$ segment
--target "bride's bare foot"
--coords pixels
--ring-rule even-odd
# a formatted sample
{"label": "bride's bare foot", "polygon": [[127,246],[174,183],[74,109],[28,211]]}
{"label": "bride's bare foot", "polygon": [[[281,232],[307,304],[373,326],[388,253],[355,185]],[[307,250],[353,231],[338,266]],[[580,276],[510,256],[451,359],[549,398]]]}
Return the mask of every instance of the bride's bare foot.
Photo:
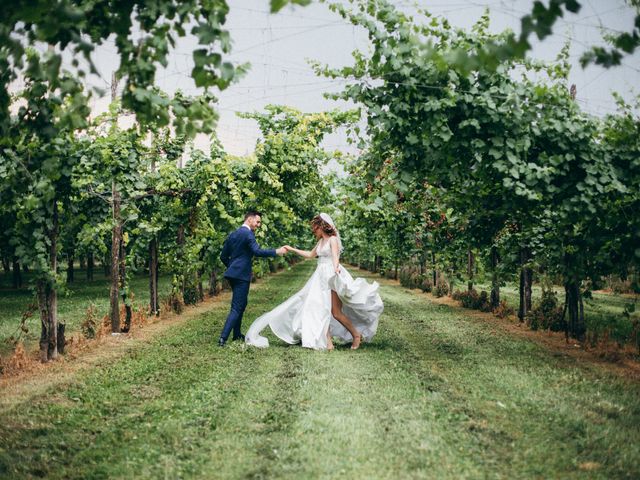
{"label": "bride's bare foot", "polygon": [[330,351],[334,350],[334,345],[332,340],[332,336],[330,332],[328,331],[326,336],[327,340],[327,350]]}
{"label": "bride's bare foot", "polygon": [[361,343],[362,339],[362,335],[360,333],[353,338],[352,346],[351,344],[351,349],[354,350],[358,349]]}

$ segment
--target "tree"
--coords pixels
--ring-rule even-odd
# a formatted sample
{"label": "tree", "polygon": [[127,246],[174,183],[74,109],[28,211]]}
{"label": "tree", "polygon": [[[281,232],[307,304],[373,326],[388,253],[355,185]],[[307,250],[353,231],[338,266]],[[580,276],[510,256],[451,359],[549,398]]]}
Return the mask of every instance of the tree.
{"label": "tree", "polygon": [[260,208],[269,213],[269,223],[262,230],[266,240],[273,245],[291,242],[293,238],[308,238],[307,222],[330,204],[332,200],[329,190],[321,175],[320,168],[335,155],[320,148],[323,137],[337,128],[354,120],[358,114],[352,111],[342,112],[336,111],[317,113],[303,113],[292,108],[274,105],[268,105],[263,113],[241,114],[245,118],[250,118],[258,121],[264,139],[258,141],[255,151],[257,160],[250,174],[252,186],[249,198],[259,201]]}
{"label": "tree", "polygon": [[[194,67],[191,74],[197,87],[216,87],[223,89],[246,70],[246,65],[235,68],[230,62],[222,61],[222,55],[230,52],[231,44],[229,33],[222,28],[228,12],[227,2],[223,0],[160,1],[149,5],[145,1],[119,2],[108,0],[81,1],[77,0],[23,2],[15,0],[3,3],[3,15],[0,27],[0,131],[6,133],[9,122],[9,84],[24,73],[25,45],[35,45],[38,41],[58,46],[61,52],[67,50],[84,57],[92,73],[97,73],[91,59],[96,46],[113,38],[121,61],[117,76],[126,80],[121,99],[124,108],[133,111],[141,124],[173,125],[178,133],[192,135],[199,131],[211,133],[216,116],[212,103],[213,97],[208,93],[192,101],[177,96],[170,99],[158,95],[153,89],[156,68],[167,65],[168,57],[178,38],[187,35],[186,28],[190,27],[190,33],[196,36],[201,47],[193,51]],[[53,82],[59,74],[62,57],[61,53],[52,53],[50,62],[42,74],[47,81]],[[76,59],[72,63],[80,79],[87,74]]]}
{"label": "tree", "polygon": [[[52,52],[50,61],[42,74],[48,82],[54,82],[60,71],[62,52],[68,51],[75,57],[83,56],[91,73],[97,73],[92,60],[96,47],[107,41],[114,41],[120,61],[116,77],[126,79],[120,100],[124,108],[133,112],[141,125],[155,124],[160,126],[173,125],[177,133],[192,136],[197,132],[212,133],[216,116],[213,104],[215,98],[207,92],[209,88],[216,87],[222,90],[247,70],[248,65],[235,66],[222,58],[231,50],[231,39],[228,31],[223,29],[229,9],[226,0],[165,0],[150,2],[139,0],[124,2],[109,0],[62,0],[55,2],[40,0],[25,2],[18,0],[5,0],[3,4],[3,15],[0,21],[0,133],[6,134],[9,128],[10,104],[9,84],[25,73],[25,63],[28,48],[40,43],[57,46],[60,53]],[[167,66],[169,56],[179,38],[187,36],[187,30],[198,39],[199,48],[193,51],[194,67],[191,74],[196,86],[205,88],[205,95],[189,100],[177,96],[170,98],[159,96],[153,89],[156,71],[159,66]],[[273,14],[288,4],[308,5],[311,0],[270,0],[271,10]],[[76,78],[84,78],[87,73],[78,60],[74,59],[72,64],[76,71]]]}
{"label": "tree", "polygon": [[[518,36],[512,32],[507,32],[504,38],[499,41],[490,41],[484,44],[480,49],[470,52],[458,47],[447,49],[433,48],[430,54],[432,61],[449,63],[459,69],[470,71],[483,67],[494,70],[501,62],[518,59],[524,59],[528,51],[532,48],[530,38],[534,33],[541,41],[552,34],[555,22],[567,12],[578,13],[583,3],[577,0],[550,0],[547,7],[542,1],[535,0],[531,12],[521,18],[521,30]],[[604,36],[604,39],[611,47],[590,46],[582,55],[580,61],[583,67],[593,63],[608,68],[619,65],[626,55],[632,55],[640,45],[640,2],[636,0],[628,0],[628,4],[636,9],[633,28],[628,32],[622,32]]]}
{"label": "tree", "polygon": [[72,168],[79,161],[78,142],[73,133],[86,125],[84,120],[88,114],[87,98],[80,83],[64,71],[52,80],[47,72],[57,65],[56,56],[48,52],[42,57],[31,49],[27,54],[27,67],[25,71],[25,88],[18,96],[24,102],[19,108],[16,116],[8,123],[9,135],[1,137],[0,171],[2,175],[2,197],[8,201],[16,217],[16,224],[13,241],[16,255],[22,264],[34,265],[34,274],[41,321],[40,353],[42,361],[54,360],[64,347],[64,326],[57,323],[57,292],[59,285],[57,260],[59,251],[60,211],[69,207]]}
{"label": "tree", "polygon": [[[500,249],[505,237],[521,231],[519,248],[521,268],[525,270],[536,253],[544,253],[547,268],[555,269],[563,278],[569,315],[568,334],[580,339],[584,336],[585,325],[582,307],[582,281],[597,275],[600,268],[593,260],[608,235],[597,220],[606,216],[608,198],[615,192],[626,192],[622,181],[626,174],[624,169],[615,169],[599,135],[599,120],[581,113],[566,85],[568,67],[566,47],[555,64],[547,65],[527,61],[517,77],[511,59],[490,67],[480,62],[472,71],[431,55],[433,44],[443,51],[459,49],[479,53],[487,44],[508,42],[509,34],[489,35],[486,14],[470,32],[452,29],[447,22],[426,16],[427,23],[418,23],[383,0],[359,1],[353,10],[339,4],[331,7],[342,16],[367,30],[373,48],[370,55],[354,52],[355,65],[337,69],[315,66],[322,75],[346,78],[350,83],[335,98],[351,100],[364,108],[370,150],[362,170],[376,191],[380,191],[379,207],[387,200],[393,205],[407,200],[384,186],[387,178],[394,178],[396,190],[417,196],[425,182],[441,191],[449,224],[455,218],[454,236],[448,243],[445,257],[454,267],[469,250],[486,248],[493,275],[492,301],[494,308],[499,302],[500,271]],[[531,80],[526,72],[546,75],[546,80]]]}

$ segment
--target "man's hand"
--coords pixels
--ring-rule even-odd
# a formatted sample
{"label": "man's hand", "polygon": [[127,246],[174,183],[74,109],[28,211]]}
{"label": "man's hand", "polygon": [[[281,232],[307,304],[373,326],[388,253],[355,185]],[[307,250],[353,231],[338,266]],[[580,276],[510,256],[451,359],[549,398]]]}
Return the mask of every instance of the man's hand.
{"label": "man's hand", "polygon": [[276,254],[279,255],[285,255],[287,253],[287,249],[283,246],[277,249],[276,250]]}

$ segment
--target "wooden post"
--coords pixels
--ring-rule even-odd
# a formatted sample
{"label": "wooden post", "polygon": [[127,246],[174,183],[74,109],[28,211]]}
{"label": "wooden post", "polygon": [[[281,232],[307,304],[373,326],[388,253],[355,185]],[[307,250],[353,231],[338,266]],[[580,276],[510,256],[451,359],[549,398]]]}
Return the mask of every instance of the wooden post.
{"label": "wooden post", "polygon": [[93,281],[94,277],[94,254],[92,251],[87,254],[87,262],[86,279],[89,281]]}
{"label": "wooden post", "polygon": [[67,278],[67,283],[73,283],[74,281],[74,256],[73,252],[68,252],[67,257],[67,270],[66,274]]}
{"label": "wooden post", "polygon": [[467,264],[468,284],[468,291],[474,290],[473,289],[473,283],[474,275],[475,261],[473,253],[471,249],[469,247],[468,252]]}
{"label": "wooden post", "polygon": [[215,269],[216,268],[212,269],[210,273],[209,286],[209,293],[212,297],[213,296],[217,295],[217,274]]}
{"label": "wooden post", "polygon": [[12,272],[13,288],[16,289],[21,288],[22,284],[21,266],[16,256],[13,257]]}
{"label": "wooden post", "polygon": [[150,315],[159,315],[160,308],[159,308],[158,285],[158,247],[157,240],[154,236],[149,245],[149,271]]}
{"label": "wooden post", "polygon": [[112,235],[111,258],[111,281],[110,304],[110,314],[112,333],[120,333],[119,303],[119,264],[120,244],[122,237],[120,214],[120,195],[117,188],[115,180],[112,183],[112,218],[113,222]]}
{"label": "wooden post", "polygon": [[[57,293],[55,283],[55,275],[57,271],[57,251],[58,221],[58,210],[57,199],[54,198],[53,203],[52,222],[51,227],[48,232],[50,242],[49,251],[49,265],[51,272],[50,278],[46,279],[40,279],[37,284],[37,289],[38,299],[41,321],[40,354],[41,361],[45,362],[49,360],[55,360],[58,356],[58,346],[59,342],[58,335],[57,308]],[[59,340],[64,344],[64,338]]]}
{"label": "wooden post", "polygon": [[8,258],[7,257],[3,257],[2,260],[2,264],[4,273],[7,277],[10,275],[11,271],[10,263]]}
{"label": "wooden post", "polygon": [[[111,260],[111,281],[110,304],[110,316],[112,333],[120,333],[119,302],[120,276],[120,258],[122,238],[121,199],[115,179],[112,179],[112,218],[113,222],[112,233]],[[111,90],[112,102],[116,100],[118,79],[115,70],[112,74]]]}
{"label": "wooden post", "polygon": [[116,100],[117,94],[118,79],[115,71],[112,72],[111,89],[111,98],[112,102]]}
{"label": "wooden post", "polygon": [[520,272],[519,299],[518,319],[522,322],[524,322],[525,318],[531,310],[532,306],[532,288],[533,272],[531,268],[526,265],[530,259],[530,252],[528,248],[522,247],[520,254],[520,261],[521,265]]}
{"label": "wooden post", "polygon": [[499,257],[498,250],[496,246],[492,246],[491,251],[492,282],[491,294],[490,295],[490,303],[492,310],[498,307],[500,303],[500,288],[498,271]]}
{"label": "wooden post", "polygon": [[128,303],[126,271],[126,247],[122,236],[123,230],[121,226],[120,232],[121,232],[119,262],[119,272],[120,290],[122,293],[122,299],[125,306],[125,319],[123,332],[129,332],[131,326],[132,314],[132,308]]}

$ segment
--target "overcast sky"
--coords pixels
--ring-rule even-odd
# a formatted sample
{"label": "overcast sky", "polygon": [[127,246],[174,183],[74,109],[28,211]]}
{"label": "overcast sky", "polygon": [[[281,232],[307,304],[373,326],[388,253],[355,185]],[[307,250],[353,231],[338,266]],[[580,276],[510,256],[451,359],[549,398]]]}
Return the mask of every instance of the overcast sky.
{"label": "overcast sky", "polygon": [[[227,152],[237,155],[245,155],[253,151],[259,131],[254,121],[238,118],[236,112],[261,110],[267,104],[284,104],[309,112],[332,109],[341,105],[323,98],[323,92],[340,90],[343,81],[316,77],[305,60],[312,59],[334,66],[351,65],[351,52],[356,49],[368,50],[368,43],[364,31],[345,22],[317,0],[308,7],[288,7],[273,15],[269,13],[269,0],[229,0],[230,12],[226,26],[233,40],[233,51],[229,59],[236,63],[251,62],[250,72],[236,84],[219,94],[219,119],[218,134]],[[581,0],[582,8],[578,15],[570,14],[555,24],[554,34],[536,45],[530,56],[542,59],[554,59],[567,39],[571,40],[571,60],[574,66],[569,80],[577,86],[577,98],[584,110],[597,115],[603,115],[616,109],[610,93],[616,91],[629,99],[638,94],[637,87],[640,83],[640,55],[625,57],[622,66],[609,69],[598,67],[581,68],[577,60],[589,45],[601,44],[602,32],[631,31],[635,12],[621,0]],[[420,0],[416,2],[392,0],[396,7],[413,14],[415,3],[437,15],[446,17],[453,25],[466,28],[474,24],[488,6],[490,11],[492,31],[500,31],[510,28],[519,33],[520,18],[531,10],[532,0],[472,1],[466,0],[434,1]],[[193,39],[183,39],[171,57],[168,68],[159,72],[156,83],[164,90],[171,93],[179,88],[190,94],[199,93],[190,77],[192,65],[191,51],[197,46]],[[117,62],[115,45],[108,43],[97,48],[97,64],[103,78],[91,80],[106,89]],[[353,150],[347,145],[343,134],[338,133],[326,138],[325,147]],[[96,109],[103,109],[107,99],[94,101]],[[201,138],[195,143],[205,149],[207,142]]]}

